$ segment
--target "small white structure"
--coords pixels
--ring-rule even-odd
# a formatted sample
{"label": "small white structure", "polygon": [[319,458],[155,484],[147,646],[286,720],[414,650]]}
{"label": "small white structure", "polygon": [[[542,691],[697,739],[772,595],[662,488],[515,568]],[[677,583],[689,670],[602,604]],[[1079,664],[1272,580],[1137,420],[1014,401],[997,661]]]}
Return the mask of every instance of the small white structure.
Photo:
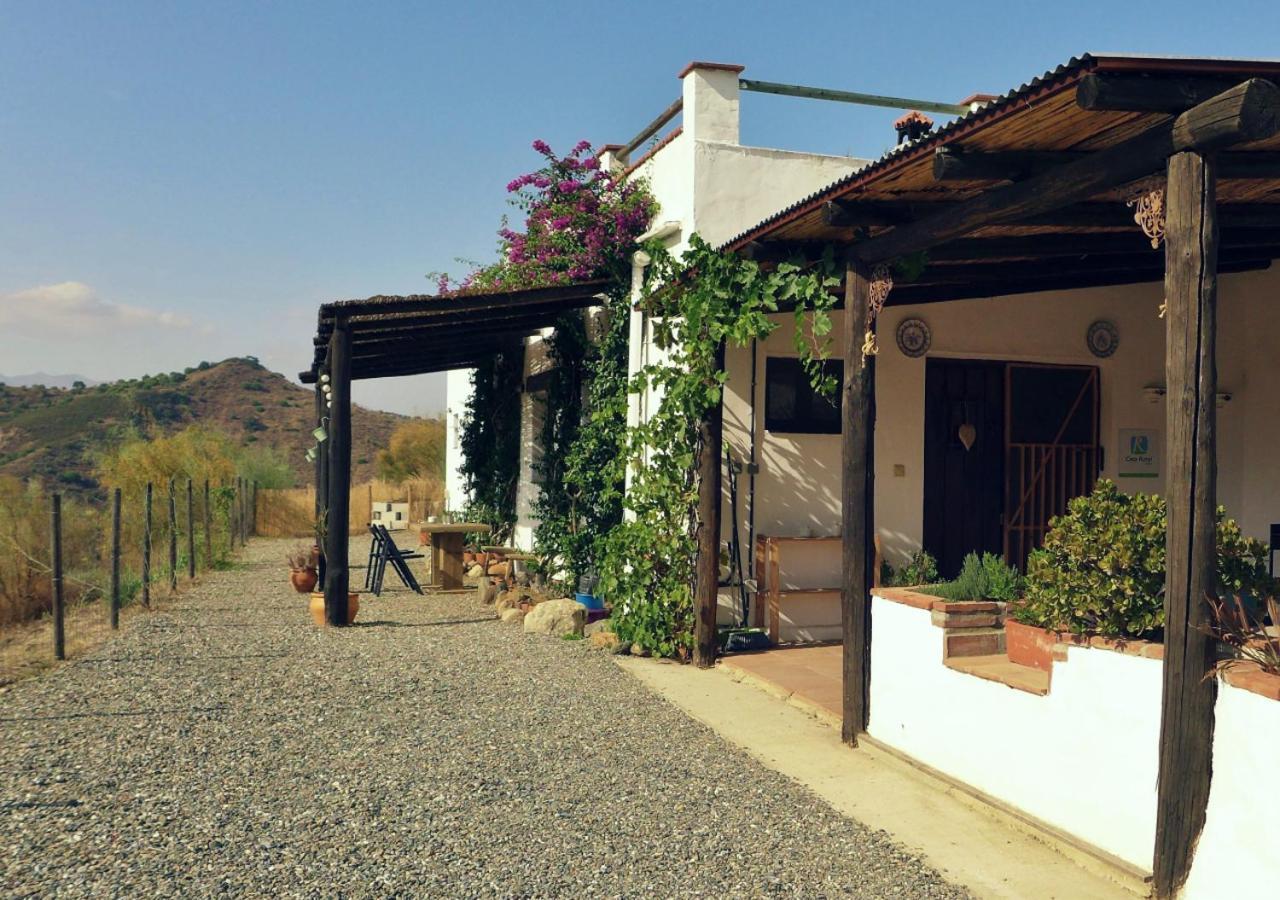
{"label": "small white structure", "polygon": [[387,502],[379,501],[372,504],[370,523],[382,525],[390,531],[403,530],[408,527],[409,511],[409,504],[402,502]]}

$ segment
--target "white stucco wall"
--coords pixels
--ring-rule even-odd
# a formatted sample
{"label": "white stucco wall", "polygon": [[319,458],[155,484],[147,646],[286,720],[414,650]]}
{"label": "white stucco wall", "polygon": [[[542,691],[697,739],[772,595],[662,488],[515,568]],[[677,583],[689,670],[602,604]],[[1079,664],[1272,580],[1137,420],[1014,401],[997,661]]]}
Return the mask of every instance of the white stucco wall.
{"label": "white stucco wall", "polygon": [[[1163,491],[1163,479],[1117,479],[1120,428],[1149,428],[1163,433],[1165,404],[1147,399],[1143,387],[1164,384],[1164,323],[1156,314],[1163,295],[1160,285],[1140,285],[886,308],[879,323],[880,353],[877,358],[876,521],[886,559],[899,566],[921,545],[923,526],[924,404],[925,359],[908,359],[896,348],[896,326],[907,317],[924,318],[932,332],[931,357],[1096,365],[1100,371],[1101,427],[1105,474],[1126,490]],[[1266,541],[1270,524],[1280,518],[1280,391],[1280,363],[1275,352],[1280,331],[1280,270],[1222,276],[1220,280],[1219,339],[1219,385],[1233,400],[1219,408],[1219,500],[1250,536]],[[763,427],[765,358],[794,355],[791,317],[781,316],[779,329],[757,350],[756,433],[759,468],[754,494],[756,533],[794,535],[836,533],[840,530],[840,441],[837,435],[770,435]],[[730,348],[726,356],[725,441],[745,460],[750,450],[751,353],[747,348]],[[1098,318],[1114,322],[1120,334],[1119,350],[1107,360],[1094,357],[1084,344],[1087,327]],[[834,577],[840,567],[837,553],[810,566],[815,579]],[[841,312],[836,311],[832,357],[843,355]],[[744,476],[740,515],[745,523],[751,507]]]}
{"label": "white stucco wall", "polygon": [[461,469],[463,458],[460,441],[462,420],[466,412],[466,406],[472,392],[471,383],[473,369],[450,370],[446,375],[446,400],[445,417],[446,423],[445,510],[460,510],[466,505],[467,501]]}
{"label": "white stucco wall", "polygon": [[1162,662],[1105,650],[1071,647],[1067,661],[1054,663],[1051,692],[1042,697],[946,668],[942,663],[942,630],[931,625],[930,612],[873,596],[873,632],[869,735],[931,766],[1149,872],[1154,844]]}
{"label": "white stucco wall", "polygon": [[1213,774],[1205,826],[1199,841],[1184,894],[1185,898],[1211,898],[1230,897],[1239,900],[1260,900],[1276,896],[1280,882],[1280,823],[1276,819],[1274,777],[1276,750],[1280,745],[1280,702],[1220,682],[1217,704],[1213,751]]}

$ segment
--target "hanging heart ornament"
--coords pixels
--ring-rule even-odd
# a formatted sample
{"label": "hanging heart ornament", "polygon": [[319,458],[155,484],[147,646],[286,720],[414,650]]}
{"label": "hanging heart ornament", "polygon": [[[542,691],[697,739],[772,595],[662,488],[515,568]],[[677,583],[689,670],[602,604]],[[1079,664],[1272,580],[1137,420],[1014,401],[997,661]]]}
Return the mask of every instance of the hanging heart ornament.
{"label": "hanging heart ornament", "polygon": [[967,422],[958,427],[958,438],[966,450],[970,450],[976,440],[977,434],[975,426]]}

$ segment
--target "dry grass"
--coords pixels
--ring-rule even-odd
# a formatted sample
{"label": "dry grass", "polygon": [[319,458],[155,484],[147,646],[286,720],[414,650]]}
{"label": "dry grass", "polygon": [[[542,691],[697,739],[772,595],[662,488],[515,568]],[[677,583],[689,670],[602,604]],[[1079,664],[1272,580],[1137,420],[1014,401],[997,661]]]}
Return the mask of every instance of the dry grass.
{"label": "dry grass", "polygon": [[[54,658],[53,620],[50,614],[35,620],[0,627],[0,688],[21,680],[39,675],[64,664]],[[82,658],[111,636],[108,605],[105,600],[73,605],[66,609],[64,619],[65,649],[68,663]],[[126,630],[139,619],[164,608],[166,590],[153,590],[151,611],[139,603],[133,603],[120,610],[120,630]]]}
{"label": "dry grass", "polygon": [[[428,516],[441,514],[443,506],[443,486],[436,478],[418,478],[399,483],[374,480],[353,486],[350,491],[349,534],[363,535],[370,519],[371,503],[376,502],[406,502],[410,504],[409,521],[424,521]],[[265,537],[313,537],[315,491],[313,487],[291,489],[259,490],[257,500],[257,535]]]}

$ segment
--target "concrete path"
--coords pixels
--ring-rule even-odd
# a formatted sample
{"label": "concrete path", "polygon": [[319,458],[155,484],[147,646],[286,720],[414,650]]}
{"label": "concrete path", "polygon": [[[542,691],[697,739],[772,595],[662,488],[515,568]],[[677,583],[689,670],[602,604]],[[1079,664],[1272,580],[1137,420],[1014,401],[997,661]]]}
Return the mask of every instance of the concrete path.
{"label": "concrete path", "polygon": [[471,596],[417,596],[402,590],[363,600],[357,628],[318,630],[287,581],[283,557],[289,541],[253,541],[239,568],[205,578],[162,612],[136,617],[130,629],[91,655],[0,694],[0,893],[6,896],[131,897],[825,896],[950,898],[968,896],[910,849],[842,815],[810,790],[752,757],[670,704],[585,643],[529,636],[499,622]]}
{"label": "concrete path", "polygon": [[1062,845],[1048,845],[1009,819],[889,754],[866,745],[855,750],[843,745],[823,702],[789,702],[766,692],[769,686],[745,683],[721,666],[709,672],[652,660],[617,658],[621,667],[723,737],[751,754],[757,761],[813,790],[826,804],[917,852],[948,879],[962,885],[979,897],[1132,900],[1142,888]]}

